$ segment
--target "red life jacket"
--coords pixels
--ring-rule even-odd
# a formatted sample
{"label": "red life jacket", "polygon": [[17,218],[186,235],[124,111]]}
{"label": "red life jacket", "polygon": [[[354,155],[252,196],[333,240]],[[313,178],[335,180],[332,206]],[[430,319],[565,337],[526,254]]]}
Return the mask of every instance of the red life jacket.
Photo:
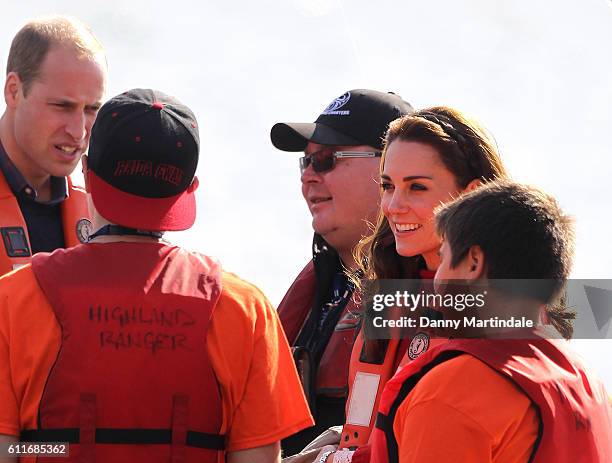
{"label": "red life jacket", "polygon": [[[31,260],[31,249],[27,227],[16,198],[0,171],[0,230],[2,234],[2,246],[0,246],[0,275],[26,264]],[[87,237],[88,229],[91,225],[86,198],[86,192],[81,188],[74,186],[68,176],[68,196],[61,204],[61,210],[65,243],[66,248],[74,246],[85,241]]]}
{"label": "red life jacket", "polygon": [[49,374],[39,407],[38,429],[22,431],[21,441],[70,442],[70,461],[89,462],[216,462],[220,451],[224,448],[224,437],[219,435],[222,422],[222,406],[219,390],[206,348],[206,338],[210,320],[221,291],[221,271],[219,265],[207,257],[159,243],[121,243],[87,244],[70,249],[38,254],[33,257],[32,268],[40,286],[53,308],[62,333],[58,357]]}
{"label": "red life jacket", "polygon": [[[359,326],[360,318],[354,314],[359,314],[360,309],[351,297],[344,308],[319,363],[315,381],[315,394],[333,397],[346,397],[348,393],[348,372],[352,349]],[[297,339],[309,315],[314,302],[316,277],[313,263],[311,260],[297,277],[278,307],[278,313],[290,345],[294,346]]]}
{"label": "red life jacket", "polygon": [[398,408],[420,379],[436,365],[464,353],[470,354],[513,381],[528,396],[538,409],[541,422],[539,437],[535,445],[530,462],[537,463],[602,463],[612,461],[612,414],[603,385],[588,375],[580,360],[573,355],[564,345],[565,341],[538,338],[526,340],[466,340],[451,340],[431,350],[403,368],[387,385],[382,398],[372,442],[372,462],[398,462],[398,445],[393,432],[393,424]]}
{"label": "red life jacket", "polygon": [[293,346],[307,318],[314,300],[316,278],[315,280],[314,264],[312,259],[304,268],[296,278],[279,305],[277,311],[286,336],[290,346]]}

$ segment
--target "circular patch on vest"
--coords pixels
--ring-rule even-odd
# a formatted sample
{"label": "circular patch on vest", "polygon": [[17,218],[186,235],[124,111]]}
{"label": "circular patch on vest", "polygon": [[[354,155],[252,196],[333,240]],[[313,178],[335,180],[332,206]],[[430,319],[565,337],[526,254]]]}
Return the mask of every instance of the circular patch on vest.
{"label": "circular patch on vest", "polygon": [[83,218],[77,221],[76,228],[76,232],[78,240],[82,243],[86,243],[88,240],[93,228],[92,222],[88,218]]}
{"label": "circular patch on vest", "polygon": [[429,345],[429,337],[426,333],[420,332],[415,335],[411,341],[408,350],[408,354],[410,359],[414,360],[428,349]]}

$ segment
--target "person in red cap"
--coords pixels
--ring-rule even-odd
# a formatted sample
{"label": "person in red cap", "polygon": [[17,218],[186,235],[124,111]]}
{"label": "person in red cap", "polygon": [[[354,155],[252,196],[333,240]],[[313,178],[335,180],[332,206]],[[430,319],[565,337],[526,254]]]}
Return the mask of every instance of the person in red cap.
{"label": "person in red cap", "polygon": [[[48,448],[44,442],[69,443],[69,461],[126,462],[272,462],[280,460],[279,440],[313,424],[275,308],[256,287],[221,269],[220,264],[212,258],[171,245],[162,238],[165,231],[183,230],[193,226],[196,213],[195,197],[199,142],[197,122],[191,110],[175,99],[154,90],[135,89],[110,99],[101,109],[93,128],[90,150],[83,163],[95,231],[86,244],[34,256],[31,264],[0,279],[0,430],[4,443],[16,440],[41,444],[39,450]],[[6,446],[12,454],[26,447]]]}
{"label": "person in red cap", "polygon": [[376,182],[384,135],[390,122],[413,111],[411,105],[395,94],[366,89],[356,89],[347,92],[332,101],[313,123],[276,123],[271,130],[271,141],[276,148],[284,151],[305,153],[300,159],[302,192],[311,213],[314,232],[312,260],[306,265],[287,292],[278,308],[283,327],[294,350],[294,356],[316,423],[315,427],[283,441],[284,454],[295,454],[315,437],[329,427],[344,424],[348,385],[348,370],[352,347],[359,325],[358,308],[352,299],[353,287],[344,270],[353,270],[357,266],[352,254],[354,246],[369,232],[368,223],[374,222],[379,205],[379,188]]}
{"label": "person in red cap", "polygon": [[7,61],[7,73],[4,88],[5,110],[0,122],[0,275],[29,262],[33,254],[75,245],[85,241],[91,225],[89,218],[85,191],[80,187],[73,185],[69,177],[87,148],[91,129],[105,91],[107,68],[103,47],[88,28],[76,19],[56,16],[31,20],[23,26],[13,39]]}

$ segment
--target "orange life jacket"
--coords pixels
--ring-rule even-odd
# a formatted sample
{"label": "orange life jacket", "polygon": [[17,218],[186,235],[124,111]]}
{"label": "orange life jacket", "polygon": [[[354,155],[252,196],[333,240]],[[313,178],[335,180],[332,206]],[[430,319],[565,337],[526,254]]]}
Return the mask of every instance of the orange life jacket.
{"label": "orange life jacket", "polygon": [[[446,342],[446,339],[432,338],[425,332],[420,332],[409,339],[391,339],[365,340],[363,329],[359,333],[353,348],[349,369],[349,396],[346,409],[346,421],[343,428],[339,447],[354,449],[366,446],[370,440],[376,417],[375,412],[378,408],[385,385],[394,375],[399,367],[415,359],[429,349]],[[436,273],[422,268],[420,272],[421,281],[420,287],[429,291],[433,289],[431,280]],[[358,453],[363,453],[365,449]]]}
{"label": "orange life jacket", "polygon": [[[0,251],[0,275],[26,264],[30,262],[32,254],[27,227],[16,198],[0,171],[0,230],[3,242]],[[65,243],[66,248],[74,246],[85,241],[91,226],[85,190],[73,185],[68,176],[68,197],[61,204],[61,210]]]}
{"label": "orange life jacket", "polygon": [[372,463],[398,462],[398,444],[393,431],[393,423],[399,406],[422,377],[435,366],[464,353],[472,355],[511,380],[527,395],[538,409],[541,421],[539,438],[536,442],[530,463],[602,463],[612,461],[612,413],[605,390],[601,382],[589,375],[579,359],[568,350],[564,341],[537,338],[526,340],[497,339],[493,340],[450,340],[424,354],[398,372],[392,380],[388,382],[382,397],[372,442]]}
{"label": "orange life jacket", "polygon": [[70,461],[89,462],[203,462],[216,463],[224,444],[224,437],[219,435],[222,419],[222,404],[219,390],[206,348],[206,337],[211,317],[221,291],[221,271],[219,265],[207,257],[159,243],[110,243],[106,244],[88,244],[34,255],[32,267],[41,288],[51,304],[62,331],[62,340],[57,359],[49,374],[39,408],[39,429],[22,430],[21,441],[70,442]]}
{"label": "orange life jacket", "polygon": [[[385,385],[394,375],[398,368],[412,361],[427,350],[448,341],[445,339],[431,338],[425,333],[419,333],[411,339],[399,339],[377,340],[376,344],[380,345],[382,355],[380,359],[369,359],[366,352],[368,344],[373,345],[374,341],[364,342],[363,331],[360,331],[353,349],[349,371],[349,397],[347,402],[346,421],[343,428],[339,447],[354,449],[365,446],[369,441],[375,424],[376,414]],[[413,356],[408,354],[414,352]]]}

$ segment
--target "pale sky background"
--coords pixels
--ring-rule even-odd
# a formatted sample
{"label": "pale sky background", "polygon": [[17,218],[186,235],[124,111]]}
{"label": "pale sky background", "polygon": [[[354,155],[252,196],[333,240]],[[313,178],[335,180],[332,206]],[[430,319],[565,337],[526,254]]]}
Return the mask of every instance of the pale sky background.
{"label": "pale sky background", "polygon": [[[301,195],[297,154],[276,151],[269,141],[269,130],[276,121],[312,121],[333,99],[351,88],[370,88],[398,93],[417,108],[442,104],[458,108],[479,120],[494,134],[503,158],[515,179],[538,185],[556,196],[577,221],[578,242],[574,278],[611,278],[612,250],[610,244],[612,181],[612,3],[608,0],[438,0],[425,1],[274,0],[222,2],[126,0],[58,0],[52,3],[40,0],[0,0],[0,64],[4,70],[11,38],[28,18],[51,13],[71,14],[88,23],[106,47],[110,73],[108,97],[134,87],[152,87],[176,96],[193,109],[200,121],[201,149],[198,218],[194,229],[171,237],[177,243],[218,257],[225,268],[258,285],[276,305],[309,257],[311,240],[310,215]],[[583,341],[575,345],[612,388],[612,342]]]}

